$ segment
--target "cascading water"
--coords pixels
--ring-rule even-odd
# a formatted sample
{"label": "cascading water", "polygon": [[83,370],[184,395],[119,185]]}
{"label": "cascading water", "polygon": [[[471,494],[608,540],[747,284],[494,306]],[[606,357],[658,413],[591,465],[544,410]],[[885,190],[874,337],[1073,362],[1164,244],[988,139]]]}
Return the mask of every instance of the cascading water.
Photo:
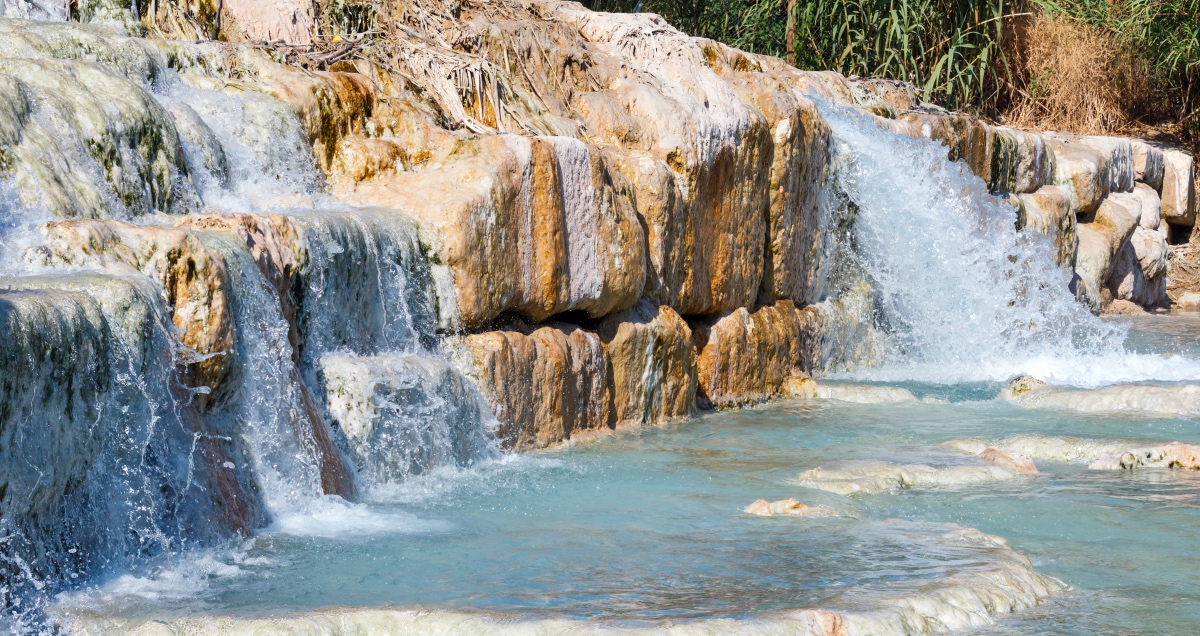
{"label": "cascading water", "polygon": [[[436,308],[428,270],[411,223],[384,211],[351,210],[324,197],[309,141],[293,109],[267,93],[228,87],[210,74],[202,46],[168,55],[137,40],[113,35],[114,43],[72,25],[45,25],[54,38],[0,42],[0,53],[36,60],[8,60],[5,88],[28,108],[12,118],[25,126],[18,151],[48,158],[45,169],[0,184],[0,346],[6,377],[0,392],[0,438],[29,455],[29,465],[0,469],[0,618],[0,628],[38,631],[38,612],[48,595],[126,570],[143,571],[161,557],[271,526],[287,533],[345,532],[412,522],[376,514],[328,495],[351,497],[376,484],[394,483],[441,466],[464,467],[495,455],[494,422],[474,387],[440,358],[433,328]],[[229,371],[218,392],[186,385],[181,360],[197,359],[182,347],[163,292],[145,277],[91,273],[41,274],[39,260],[25,255],[42,240],[36,227],[55,216],[86,216],[172,226],[178,217],[148,214],[160,210],[179,212],[281,213],[297,235],[284,247],[297,265],[285,281],[271,279],[241,237],[197,228],[196,236],[227,270],[234,342]],[[326,370],[371,367],[370,410],[355,412],[355,431],[341,431],[346,411],[331,396],[347,388],[342,375],[327,387]],[[79,120],[97,116],[124,117],[100,142],[116,144],[115,155],[94,156],[96,144],[77,133]],[[99,92],[84,95],[79,72],[104,80],[99,88],[129,97],[110,109]],[[42,71],[62,74],[62,86],[40,84]],[[153,182],[144,192],[129,185],[138,174]],[[142,143],[155,161],[120,146]],[[40,348],[75,355],[28,358]],[[9,373],[24,368],[21,382],[7,382]],[[5,412],[14,404],[29,404],[30,412]],[[144,113],[126,106],[145,100]],[[55,57],[96,62],[58,62]]]}
{"label": "cascading water", "polygon": [[832,359],[826,369],[836,375],[887,381],[910,380],[944,383],[1005,380],[1023,372],[1061,383],[1094,384],[1147,379],[1180,380],[1194,377],[1199,369],[1188,360],[1126,354],[1123,328],[1096,318],[1069,292],[1070,272],[1054,263],[1054,248],[1045,237],[1016,229],[1013,209],[988,193],[985,183],[962,163],[946,161],[946,148],[934,140],[913,138],[887,130],[869,116],[818,101],[820,110],[833,131],[835,160],[824,198],[823,235],[836,240],[824,246],[824,289],[841,297],[827,309],[829,337],[847,339],[828,348],[855,352],[847,360]]}

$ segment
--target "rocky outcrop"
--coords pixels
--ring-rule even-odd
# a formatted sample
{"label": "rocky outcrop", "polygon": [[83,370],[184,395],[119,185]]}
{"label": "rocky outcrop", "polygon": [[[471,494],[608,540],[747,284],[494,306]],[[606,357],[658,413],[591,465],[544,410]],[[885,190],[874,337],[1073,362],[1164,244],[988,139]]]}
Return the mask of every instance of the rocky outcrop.
{"label": "rocky outcrop", "polygon": [[793,498],[772,502],[762,499],[757,500],[744,509],[744,513],[760,516],[784,516],[807,517],[825,517],[840,516],[834,511],[823,507],[807,505]]}
{"label": "rocky outcrop", "polygon": [[1200,470],[1200,446],[1176,442],[1161,444],[1143,442],[1026,435],[993,442],[972,439],[948,441],[945,446],[973,454],[981,447],[988,446],[988,450],[1020,455],[1053,462],[1086,464],[1092,470],[1126,470],[1138,468],[1177,468],[1189,470]]}
{"label": "rocky outcrop", "polygon": [[1190,416],[1200,412],[1200,385],[1157,385],[1121,384],[1095,389],[1078,389],[1050,386],[1031,378],[1021,377],[1013,381],[1003,394],[1004,398],[1026,407],[1037,408],[1051,408],[1090,413],[1137,413],[1162,416]]}
{"label": "rocky outcrop", "polygon": [[1037,233],[1048,237],[1055,248],[1056,261],[1061,265],[1074,268],[1076,264],[1076,254],[1078,247],[1077,220],[1069,195],[1062,186],[1045,185],[1035,191],[1016,195],[1018,206],[1017,228]]}
{"label": "rocky outcrop", "polygon": [[848,496],[856,494],[874,494],[897,491],[902,489],[947,486],[963,486],[1016,479],[1023,474],[1002,465],[953,466],[938,468],[922,465],[901,465],[881,463],[871,463],[840,469],[815,468],[799,474],[795,484]]}
{"label": "rocky outcrop", "polygon": [[521,450],[545,447],[579,435],[608,428],[610,422],[612,373],[606,351],[596,333],[567,325],[555,325],[538,328],[527,334],[517,331],[494,331],[462,337],[449,345],[464,372],[479,387],[499,422],[495,434],[506,448]]}
{"label": "rocky outcrop", "polygon": [[605,319],[600,325],[599,332],[608,359],[610,391],[612,406],[609,412],[609,422],[616,427],[656,424],[691,415],[696,410],[697,378],[696,354],[689,325],[670,307],[643,300],[633,308]]}
{"label": "rocky outcrop", "polygon": [[180,340],[186,349],[181,352],[188,382],[204,391],[196,397],[202,403],[221,395],[222,385],[235,357],[233,326],[230,306],[228,275],[222,257],[213,253],[192,233],[185,229],[133,224],[118,221],[70,220],[49,223],[41,229],[47,243],[39,248],[38,257],[45,265],[98,267],[119,273],[140,272],[155,280],[163,291],[172,313],[172,323],[181,330]]}
{"label": "rocky outcrop", "polygon": [[819,343],[819,319],[814,308],[797,309],[794,303],[786,300],[750,311],[743,308],[719,318],[692,323],[692,331],[697,351],[697,377],[700,390],[700,401],[719,408],[727,408],[757,402],[792,393],[792,385],[810,376]]}

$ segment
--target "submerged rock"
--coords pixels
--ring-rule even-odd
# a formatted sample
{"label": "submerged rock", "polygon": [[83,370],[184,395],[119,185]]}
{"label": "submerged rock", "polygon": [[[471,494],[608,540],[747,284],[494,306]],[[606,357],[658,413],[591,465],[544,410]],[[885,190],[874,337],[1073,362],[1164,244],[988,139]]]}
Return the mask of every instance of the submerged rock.
{"label": "submerged rock", "polygon": [[943,486],[961,486],[1016,479],[1024,473],[1001,465],[953,466],[939,468],[923,465],[901,465],[885,463],[865,463],[832,470],[816,468],[803,472],[797,477],[796,484],[842,495],[885,493],[911,488],[923,488]]}
{"label": "submerged rock", "polygon": [[1034,408],[1052,408],[1089,413],[1142,413],[1150,415],[1177,416],[1190,416],[1200,412],[1200,385],[1165,385],[1131,384],[1116,385],[1095,389],[1078,389],[1051,386],[1028,376],[1021,376],[1011,382],[1000,395],[1005,399],[1025,407]]}
{"label": "submerged rock", "polygon": [[1029,457],[1016,453],[1003,451],[992,447],[988,447],[976,455],[979,459],[1004,467],[1023,475],[1035,475],[1040,473]]}
{"label": "submerged rock", "polygon": [[1086,463],[1089,468],[1099,470],[1114,470],[1140,468],[1179,468],[1200,471],[1200,445],[1172,442],[1157,445],[1145,442],[1028,435],[992,442],[974,439],[957,440],[944,443],[948,447],[974,454],[991,450],[1049,461],[1067,463]]}
{"label": "submerged rock", "polygon": [[811,517],[826,517],[839,516],[838,513],[828,508],[809,506],[793,498],[771,502],[764,499],[757,500],[744,509],[744,513],[760,516],[788,516]]}

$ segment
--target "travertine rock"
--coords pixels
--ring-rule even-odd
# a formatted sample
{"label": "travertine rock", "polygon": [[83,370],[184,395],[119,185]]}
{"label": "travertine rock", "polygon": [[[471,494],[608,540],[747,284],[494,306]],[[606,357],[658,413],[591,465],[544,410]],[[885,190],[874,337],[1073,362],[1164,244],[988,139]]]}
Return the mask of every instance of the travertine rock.
{"label": "travertine rock", "polygon": [[1164,155],[1161,149],[1142,140],[1134,139],[1131,141],[1134,163],[1134,177],[1136,181],[1147,185],[1155,190],[1156,194],[1161,191],[1163,185],[1164,169]]}
{"label": "travertine rock", "polygon": [[766,248],[761,297],[767,301],[786,298],[802,303],[808,298],[815,267],[819,236],[819,206],[829,159],[830,130],[809,99],[793,93],[787,85],[764,73],[743,72],[729,74],[728,79],[743,99],[757,108],[766,116],[773,137],[774,152],[770,175],[770,201],[767,219],[768,244]]}
{"label": "travertine rock", "polygon": [[299,45],[312,44],[315,25],[314,3],[303,0],[220,0],[217,5],[220,11],[222,35],[231,42],[266,42]]}
{"label": "travertine rock", "polygon": [[609,378],[612,406],[609,412],[609,422],[616,427],[654,424],[690,415],[695,411],[697,387],[697,360],[690,327],[675,311],[665,305],[655,305],[652,301],[642,300],[630,310],[609,317],[602,322],[599,329],[610,368]]}
{"label": "travertine rock", "polygon": [[514,311],[537,321],[571,309],[597,317],[627,308],[635,302],[645,283],[645,239],[628,197],[617,186],[618,176],[610,171],[604,153],[572,138],[494,135],[464,145],[452,159],[417,172],[364,183],[346,197],[355,204],[388,207],[411,215],[418,223],[423,244],[429,245],[438,295],[441,326],[448,330],[479,327],[506,311]]}
{"label": "travertine rock", "polygon": [[791,301],[785,300],[750,312],[743,307],[715,320],[693,322],[692,329],[698,352],[697,364],[700,399],[718,408],[729,408],[748,403],[759,402],[791,392],[789,380],[793,377],[808,377],[812,370],[813,358],[819,345],[819,319],[813,308],[797,309]]}
{"label": "travertine rock", "polygon": [[1162,443],[1044,436],[1038,435],[1023,435],[1008,439],[992,442],[975,439],[958,440],[947,442],[946,446],[974,454],[980,447],[991,446],[990,450],[1012,453],[1048,461],[1068,463],[1086,463],[1092,470],[1118,470],[1140,468],[1180,468],[1190,470],[1200,470],[1200,446],[1178,442]]}
{"label": "travertine rock", "polygon": [[1024,131],[998,127],[993,129],[992,165],[989,186],[992,192],[1027,193],[1034,193],[1044,186],[1053,182],[1055,171],[1055,155],[1048,147],[1042,136]]}
{"label": "travertine rock", "polygon": [[598,335],[573,326],[559,325],[539,328],[527,334],[516,331],[494,331],[459,337],[449,345],[463,372],[476,383],[500,423],[496,435],[507,449],[522,450],[545,447],[568,439],[575,434],[608,428],[610,420],[610,365]]}
{"label": "travertine rock", "polygon": [[899,119],[913,125],[921,136],[933,139],[948,147],[950,161],[963,160],[974,174],[988,183],[993,183],[992,170],[994,134],[992,129],[980,120],[961,113],[915,111],[903,114]]}
{"label": "travertine rock", "polygon": [[994,448],[988,447],[977,455],[980,459],[1009,469],[1020,474],[1029,475],[1035,475],[1040,473],[1030,458],[1015,452],[1008,452]]}
{"label": "travertine rock", "polygon": [[815,468],[800,474],[795,482],[800,485],[847,496],[855,494],[874,494],[897,491],[902,489],[947,486],[961,486],[1016,479],[1022,474],[1002,465],[967,465],[936,468],[925,465],[901,465],[885,463],[861,463],[838,469]]}
{"label": "travertine rock", "polygon": [[1047,236],[1056,247],[1056,261],[1061,265],[1074,266],[1078,239],[1076,229],[1077,222],[1075,213],[1071,208],[1071,201],[1068,194],[1062,186],[1046,185],[1033,192],[1016,195],[1019,205],[1018,229],[1024,229]]}
{"label": "travertine rock", "polygon": [[[653,14],[597,14],[568,3],[553,4],[555,17],[577,27],[581,35],[600,51],[619,59],[628,67],[623,76],[613,76],[603,88],[613,91],[627,113],[640,124],[641,138],[633,149],[647,150],[665,162],[675,174],[683,200],[684,220],[668,219],[669,225],[682,224],[690,230],[675,245],[692,263],[684,280],[662,280],[662,288],[670,291],[654,297],[685,315],[722,313],[754,302],[761,281],[766,231],[764,209],[768,208],[773,150],[772,132],[764,115],[740,97],[732,86],[711,69],[700,41],[684,35]],[[653,219],[643,217],[649,227]]]}
{"label": "travertine rock", "polygon": [[1164,151],[1164,174],[1161,192],[1162,204],[1162,219],[1170,224],[1189,226],[1194,224],[1196,216],[1195,205],[1196,194],[1193,173],[1193,156],[1182,150],[1170,149]]}
{"label": "travertine rock", "polygon": [[1148,230],[1138,225],[1134,230],[1129,240],[1116,255],[1108,284],[1114,299],[1130,301],[1145,307],[1154,307],[1169,304],[1166,292],[1166,274],[1168,263],[1169,247],[1165,235],[1156,230]]}
{"label": "travertine rock", "polygon": [[473,385],[445,360],[409,354],[388,354],[377,356],[358,356],[342,353],[324,355],[320,361],[325,381],[327,409],[346,438],[360,478],[372,485],[401,482],[412,476],[443,466],[470,467],[478,460],[491,456],[490,434],[494,419]]}
{"label": "travertine rock", "polygon": [[[1107,290],[1109,280],[1121,251],[1125,248],[1137,225],[1141,214],[1140,198],[1131,193],[1114,193],[1107,196],[1097,210],[1093,221],[1077,225],[1078,243],[1075,269],[1077,274],[1076,293],[1083,296],[1093,313],[1099,313],[1106,302],[1103,292]],[[1083,281],[1083,290],[1078,289],[1078,281]]]}
{"label": "travertine rock", "polygon": [[184,229],[156,226],[141,226],[123,222],[81,219],[47,223],[41,230],[47,242],[38,250],[38,256],[46,265],[99,267],[118,273],[142,272],[160,285],[173,312],[172,321],[181,331],[180,340],[189,349],[183,352],[188,379],[194,386],[208,387],[210,393],[199,397],[203,403],[218,393],[235,355],[233,327],[229,304],[229,282],[224,263],[220,256],[209,251],[194,234]]}
{"label": "travertine rock", "polygon": [[1050,386],[1036,380],[1023,376],[1014,380],[1013,385],[1021,384],[1028,389],[1021,391],[1006,390],[1002,396],[1022,406],[1034,408],[1051,408],[1090,413],[1111,413],[1116,412],[1171,416],[1193,416],[1200,411],[1200,385],[1159,385],[1121,384],[1095,389],[1078,389]]}
{"label": "travertine rock", "polygon": [[809,506],[793,498],[772,502],[762,499],[757,500],[744,509],[744,513],[760,516],[788,516],[811,517],[826,517],[839,516],[835,511],[819,506]]}
{"label": "travertine rock", "polygon": [[1108,193],[1132,191],[1134,181],[1133,150],[1128,140],[1115,138],[1058,136],[1047,138],[1055,156],[1055,184],[1066,188],[1072,199],[1073,208],[1080,216],[1094,212]]}

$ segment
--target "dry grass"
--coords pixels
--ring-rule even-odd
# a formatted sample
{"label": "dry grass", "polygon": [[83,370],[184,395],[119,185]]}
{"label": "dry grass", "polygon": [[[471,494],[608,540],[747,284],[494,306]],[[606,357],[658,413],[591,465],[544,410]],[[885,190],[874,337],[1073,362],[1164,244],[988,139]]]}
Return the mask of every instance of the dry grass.
{"label": "dry grass", "polygon": [[1118,47],[1107,32],[1063,16],[1040,14],[1014,29],[1008,48],[1014,63],[1014,78],[1015,95],[1005,118],[1012,124],[1021,127],[1056,130],[1085,134],[1115,133],[1129,130],[1140,108],[1139,96],[1147,93],[1145,73],[1138,73],[1139,62],[1136,57]]}

